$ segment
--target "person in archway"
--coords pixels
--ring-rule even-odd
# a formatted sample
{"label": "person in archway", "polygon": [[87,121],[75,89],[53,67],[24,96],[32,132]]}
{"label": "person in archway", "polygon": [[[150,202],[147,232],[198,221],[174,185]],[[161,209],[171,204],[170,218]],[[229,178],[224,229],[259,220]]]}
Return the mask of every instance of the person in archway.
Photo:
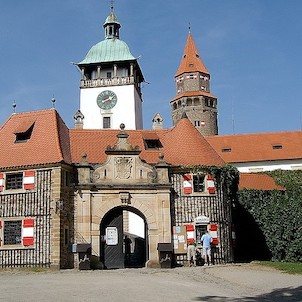
{"label": "person in archway", "polygon": [[130,238],[126,235],[124,239],[125,253],[125,266],[128,266],[130,263],[131,250],[131,246],[132,242]]}
{"label": "person in archway", "polygon": [[202,248],[202,253],[205,263],[208,263],[208,265],[212,265],[211,258],[211,248],[212,238],[208,231],[205,231],[207,232],[203,234],[201,238],[202,244],[203,250]]}

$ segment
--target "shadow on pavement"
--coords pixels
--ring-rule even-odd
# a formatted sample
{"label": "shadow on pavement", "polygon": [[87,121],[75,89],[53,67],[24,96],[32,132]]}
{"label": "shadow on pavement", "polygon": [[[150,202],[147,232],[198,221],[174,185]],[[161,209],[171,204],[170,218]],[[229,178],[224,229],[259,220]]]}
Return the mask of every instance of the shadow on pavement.
{"label": "shadow on pavement", "polygon": [[211,296],[197,297],[191,301],[195,301],[222,302],[230,302],[228,301],[237,302],[241,301],[246,302],[257,302],[261,301],[266,302],[297,302],[301,302],[302,300],[302,285],[301,287],[293,288],[291,287],[287,288],[277,289],[269,293],[253,297],[230,298],[228,297]]}

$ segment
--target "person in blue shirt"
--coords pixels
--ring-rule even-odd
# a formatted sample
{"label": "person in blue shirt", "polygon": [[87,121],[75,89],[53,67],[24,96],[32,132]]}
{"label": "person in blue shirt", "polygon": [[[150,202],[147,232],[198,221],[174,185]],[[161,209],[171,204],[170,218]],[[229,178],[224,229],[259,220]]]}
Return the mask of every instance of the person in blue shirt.
{"label": "person in blue shirt", "polygon": [[202,243],[203,250],[202,251],[202,255],[204,259],[205,263],[208,263],[206,264],[211,265],[211,244],[213,239],[212,238],[208,231],[206,231],[206,233],[202,235],[201,239]]}

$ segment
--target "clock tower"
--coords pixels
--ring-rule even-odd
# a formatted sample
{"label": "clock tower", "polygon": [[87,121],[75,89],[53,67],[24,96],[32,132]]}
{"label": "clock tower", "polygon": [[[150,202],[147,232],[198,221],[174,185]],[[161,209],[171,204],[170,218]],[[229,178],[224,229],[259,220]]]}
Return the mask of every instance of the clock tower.
{"label": "clock tower", "polygon": [[114,12],[113,6],[104,24],[105,39],[93,46],[82,61],[76,64],[79,68],[81,72],[80,93],[80,109],[75,116],[76,120],[81,113],[82,124],[84,129],[119,129],[120,124],[124,123],[128,129],[142,129],[143,125],[142,114],[142,101],[141,84],[144,80],[143,75],[137,60],[131,53],[126,43],[119,39],[119,34],[121,26]]}

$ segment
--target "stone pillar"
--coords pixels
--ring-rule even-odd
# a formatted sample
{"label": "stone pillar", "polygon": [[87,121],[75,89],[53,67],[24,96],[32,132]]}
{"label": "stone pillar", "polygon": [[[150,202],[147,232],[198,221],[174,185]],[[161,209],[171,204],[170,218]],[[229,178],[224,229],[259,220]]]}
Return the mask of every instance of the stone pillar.
{"label": "stone pillar", "polygon": [[87,184],[91,183],[90,172],[90,166],[87,161],[87,155],[88,154],[84,153],[82,155],[82,160],[80,164],[77,169],[78,171],[78,179],[79,185],[83,184]]}
{"label": "stone pillar", "polygon": [[57,167],[52,170],[52,199],[51,203],[52,213],[51,218],[52,216],[51,223],[51,251],[50,253],[51,257],[51,267],[55,269],[60,269],[60,261],[61,247],[60,242],[61,244],[61,228],[60,224],[61,220],[60,215],[62,203],[61,196],[61,168]]}

